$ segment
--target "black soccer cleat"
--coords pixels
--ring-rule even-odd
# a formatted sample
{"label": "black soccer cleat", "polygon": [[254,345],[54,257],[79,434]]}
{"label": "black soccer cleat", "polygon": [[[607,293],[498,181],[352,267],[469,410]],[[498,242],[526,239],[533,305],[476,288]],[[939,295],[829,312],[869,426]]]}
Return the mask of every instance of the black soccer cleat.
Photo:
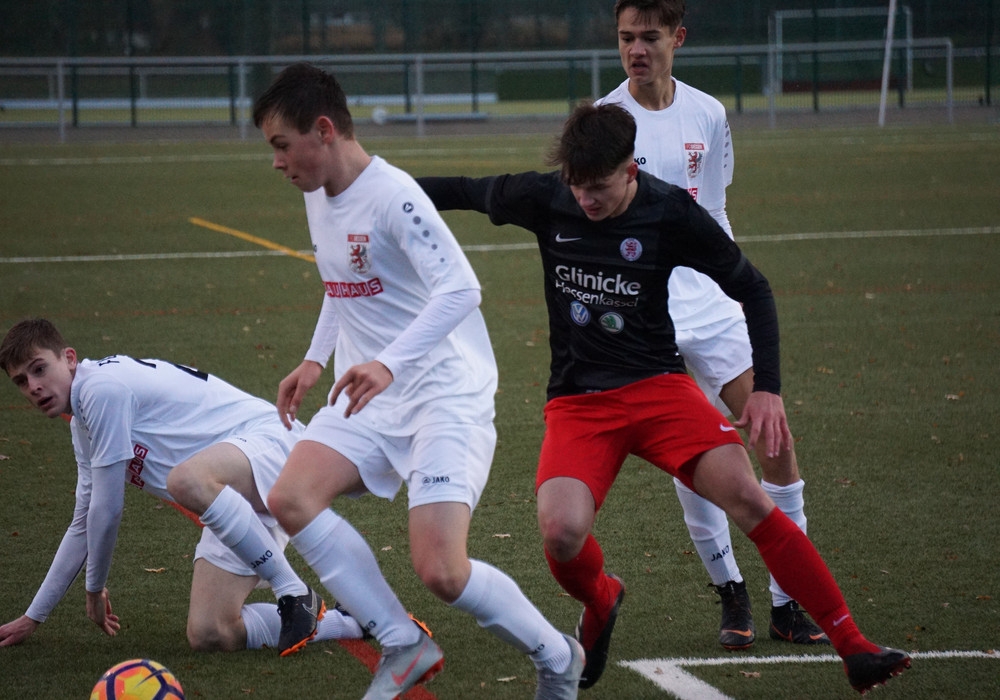
{"label": "black soccer cleat", "polygon": [[277,603],[278,610],[281,620],[281,627],[278,644],[280,656],[284,657],[298,652],[312,639],[316,636],[318,621],[323,619],[326,609],[324,601],[309,587],[306,594],[298,596],[287,595],[280,598]]}
{"label": "black soccer cleat", "polygon": [[[625,594],[624,584],[618,576],[610,573],[610,577],[619,583],[620,589],[604,626],[591,648],[585,648],[585,662],[579,683],[579,688],[586,689],[597,683],[604,671],[608,659],[610,642],[621,604]],[[586,609],[581,614],[574,636],[583,645]]]}
{"label": "black soccer cleat", "polygon": [[738,582],[730,581],[722,586],[714,586],[721,599],[722,612],[719,633],[720,644],[726,649],[732,651],[748,649],[755,640],[755,628],[752,616],[751,602],[747,593],[745,581]]}
{"label": "black soccer cleat", "polygon": [[851,686],[857,691],[863,695],[877,685],[884,685],[889,679],[898,675],[911,666],[911,659],[905,652],[887,647],[879,647],[880,651],[876,653],[861,653],[848,656],[844,658],[844,668]]}
{"label": "black soccer cleat", "polygon": [[831,643],[828,637],[805,613],[799,606],[796,601],[791,601],[781,606],[772,606],[769,635],[771,639],[805,645],[827,645]]}

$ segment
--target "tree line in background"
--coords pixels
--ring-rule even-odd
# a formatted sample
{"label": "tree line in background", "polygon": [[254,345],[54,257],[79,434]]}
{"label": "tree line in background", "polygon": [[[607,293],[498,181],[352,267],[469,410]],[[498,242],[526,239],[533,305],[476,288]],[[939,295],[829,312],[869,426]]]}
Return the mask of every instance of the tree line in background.
{"label": "tree line in background", "polygon": [[[0,0],[0,56],[190,56],[540,50],[612,48],[615,44],[613,0],[378,0],[195,0]],[[688,42],[692,45],[766,44],[770,17],[777,11],[887,7],[889,2],[872,0],[809,0],[777,2],[762,0],[688,0]],[[951,37],[957,47],[993,46],[998,34],[993,0],[916,0],[898,3],[908,8],[914,37]],[[786,41],[873,39],[880,27],[876,19],[844,18],[811,22],[806,18],[786,25]]]}

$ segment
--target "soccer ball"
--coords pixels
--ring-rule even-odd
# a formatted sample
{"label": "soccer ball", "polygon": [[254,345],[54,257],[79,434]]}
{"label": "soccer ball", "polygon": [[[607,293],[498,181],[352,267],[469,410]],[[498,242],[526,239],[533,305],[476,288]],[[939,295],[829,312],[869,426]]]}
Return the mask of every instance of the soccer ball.
{"label": "soccer ball", "polygon": [[170,671],[158,662],[147,659],[133,659],[118,664],[107,670],[101,677],[91,693],[90,700],[184,700],[185,696],[181,685]]}

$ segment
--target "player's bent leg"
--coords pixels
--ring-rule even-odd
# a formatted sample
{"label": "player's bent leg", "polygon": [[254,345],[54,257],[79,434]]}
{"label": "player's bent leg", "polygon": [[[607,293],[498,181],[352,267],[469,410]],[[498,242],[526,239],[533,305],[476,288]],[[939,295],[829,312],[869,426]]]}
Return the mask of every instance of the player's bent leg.
{"label": "player's bent leg", "polygon": [[173,468],[168,475],[167,488],[173,498],[181,505],[199,515],[203,513],[217,497],[227,484],[248,501],[255,511],[260,512],[266,509],[257,491],[250,463],[245,453],[231,443],[218,443],[205,449]]}
{"label": "player's bent leg", "polygon": [[187,625],[187,636],[191,648],[197,651],[234,651],[248,648],[247,631],[241,616],[241,610],[246,599],[260,581],[257,576],[241,576],[225,571],[204,559],[200,558],[195,561],[192,582]]}
{"label": "player's bent leg", "polygon": [[295,444],[281,473],[268,494],[267,508],[290,536],[294,536],[305,527],[339,495],[360,491],[364,485],[357,468],[342,454],[318,442],[303,439]]}

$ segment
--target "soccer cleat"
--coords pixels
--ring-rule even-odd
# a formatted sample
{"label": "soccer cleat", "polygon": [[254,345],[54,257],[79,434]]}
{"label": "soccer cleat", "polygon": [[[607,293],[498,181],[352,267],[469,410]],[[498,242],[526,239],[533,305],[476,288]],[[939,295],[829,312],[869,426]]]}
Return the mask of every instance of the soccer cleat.
{"label": "soccer cleat", "polygon": [[891,678],[898,675],[911,666],[911,659],[905,652],[887,647],[879,647],[880,651],[876,653],[861,653],[848,656],[844,658],[844,668],[851,686],[862,695],[877,685],[884,684]]}
{"label": "soccer cleat", "polygon": [[324,618],[326,610],[325,602],[309,587],[306,594],[299,596],[287,595],[279,598],[277,605],[281,621],[281,627],[278,644],[280,656],[284,657],[300,651],[308,642],[316,636],[318,621]]}
{"label": "soccer cleat", "polygon": [[625,587],[620,578],[611,573],[611,578],[618,582],[620,589],[604,626],[591,646],[587,648],[584,641],[587,637],[584,632],[588,616],[585,608],[582,613],[575,631],[575,638],[584,646],[586,661],[578,687],[585,689],[594,685],[600,678],[606,666],[611,637],[625,592]]}
{"label": "soccer cleat", "polygon": [[417,684],[428,681],[443,669],[444,663],[443,652],[431,638],[426,626],[413,619],[420,629],[420,639],[414,644],[386,649],[377,665],[372,682],[362,700],[393,700]]}
{"label": "soccer cleat", "polygon": [[578,696],[578,691],[581,684],[581,678],[585,664],[585,653],[583,647],[575,638],[564,634],[564,638],[570,646],[572,654],[570,662],[566,670],[561,673],[557,673],[547,668],[538,669],[535,700],[575,700]]}
{"label": "soccer cleat", "polygon": [[714,586],[721,599],[722,613],[719,634],[719,641],[725,649],[735,651],[749,648],[755,640],[755,628],[752,617],[751,603],[747,593],[745,581],[738,582],[730,581],[722,586]]}
{"label": "soccer cleat", "polygon": [[830,641],[828,637],[813,621],[808,618],[803,610],[798,606],[797,602],[793,600],[781,606],[772,606],[769,635],[771,639],[806,645],[829,645]]}

